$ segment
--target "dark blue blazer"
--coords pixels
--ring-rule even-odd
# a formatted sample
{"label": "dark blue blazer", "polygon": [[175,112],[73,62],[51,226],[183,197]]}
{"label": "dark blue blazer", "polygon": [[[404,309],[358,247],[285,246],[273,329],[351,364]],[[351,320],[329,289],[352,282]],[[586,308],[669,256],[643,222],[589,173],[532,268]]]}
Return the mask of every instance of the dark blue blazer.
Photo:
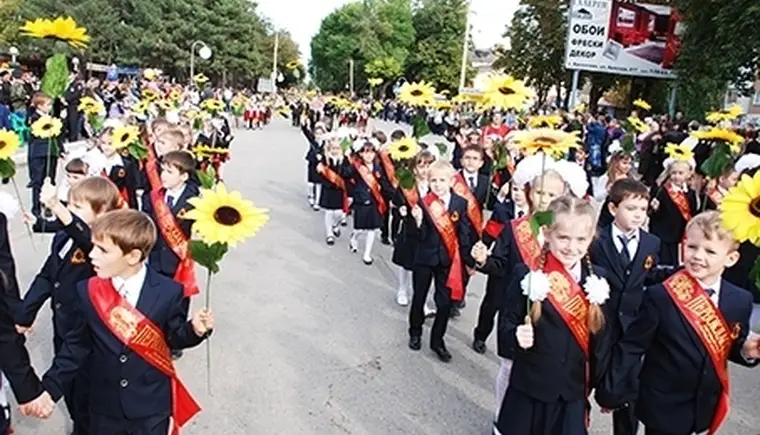
{"label": "dark blue blazer", "polygon": [[[160,229],[158,229],[157,240],[155,245],[149,255],[148,262],[149,266],[161,274],[168,277],[173,277],[179,264],[180,259],[168,245]],[[179,198],[175,198],[171,211],[177,221],[179,227],[188,238],[191,237],[191,229],[193,221],[177,218],[182,215],[192,209],[192,205],[187,201],[191,198],[198,196],[200,192],[196,184],[190,183],[186,183],[185,187]],[[142,204],[143,212],[149,216],[158,224],[151,198],[150,191],[143,194]],[[165,190],[161,189],[161,200],[165,199]]]}
{"label": "dark blue blazer", "polygon": [[13,308],[20,298],[19,288],[17,278],[15,261],[11,250],[8,229],[8,221],[6,215],[0,212],[0,270],[2,274],[4,292],[5,296],[11,296],[13,300],[11,304]]}
{"label": "dark blue blazer", "polygon": [[[50,368],[43,377],[43,386],[56,402],[63,394],[63,386],[72,380],[87,361],[96,369],[90,371],[90,406],[93,413],[117,419],[142,419],[171,413],[171,380],[122,344],[103,322],[91,303],[88,293],[88,281],[79,282],[75,292],[76,310],[76,321],[74,327],[66,333],[63,346],[54,359]],[[180,349],[194,347],[201,343],[205,337],[198,337],[186,317],[182,302],[183,290],[181,285],[148,268],[136,308],[162,330],[170,349]]]}
{"label": "dark blue blazer", "polygon": [[[480,173],[475,175],[476,179],[476,187],[474,192],[472,192],[476,199],[481,210],[483,209],[486,202],[489,189],[488,184],[489,184],[489,180],[488,176]],[[460,172],[464,181],[466,186],[469,188],[469,181],[468,177],[463,170]]]}
{"label": "dark blue blazer", "polygon": [[[636,407],[636,416],[646,427],[667,433],[700,433],[707,430],[714,414],[722,388],[711,359],[701,340],[680,311],[663,285],[646,288],[640,312],[612,353],[611,365],[602,388],[597,390],[597,403],[608,408],[618,408],[630,395],[626,379],[644,356],[643,366],[639,375],[640,386]],[[729,360],[747,366],[757,365],[757,361],[750,363],[741,356],[741,349],[749,330],[748,324],[752,310],[752,295],[722,279],[719,297],[719,309],[730,328],[739,327],[739,334],[730,351]]]}
{"label": "dark blue blazer", "polygon": [[620,255],[612,239],[612,227],[608,226],[599,232],[597,237],[592,244],[589,251],[591,261],[608,270],[608,280],[611,289],[610,298],[607,304],[613,314],[610,323],[617,323],[623,332],[633,321],[638,313],[645,286],[655,284],[667,278],[658,274],[658,255],[660,248],[660,239],[642,230],[640,234],[638,248],[628,268],[624,268]]}
{"label": "dark blue blazer", "polygon": [[140,172],[137,161],[129,154],[128,150],[124,150],[121,154],[123,165],[118,165],[111,168],[107,176],[115,185],[120,192],[125,189],[128,197],[127,202],[129,208],[137,209],[137,201],[136,192],[139,184]]}
{"label": "dark blue blazer", "polygon": [[[604,327],[597,334],[591,335],[589,348],[590,358],[587,358],[568,326],[549,301],[542,302],[542,315],[534,327],[534,345],[528,349],[523,349],[517,344],[516,333],[517,327],[524,324],[527,313],[527,299],[521,287],[521,281],[528,272],[528,267],[521,263],[514,269],[507,293],[506,307],[499,319],[498,329],[500,345],[515,357],[510,378],[510,386],[539,401],[547,403],[577,401],[586,399],[586,364],[589,363],[590,382],[591,389],[599,383],[608,364],[611,345],[608,328]],[[593,274],[603,278],[607,276],[605,270],[593,265]],[[589,275],[589,271],[585,265],[582,269],[581,287]]]}
{"label": "dark blue blazer", "polygon": [[[659,208],[651,213],[650,229],[651,233],[660,238],[661,242],[668,245],[680,243],[687,223],[664,187],[658,189],[655,197],[660,203]],[[697,201],[696,194],[693,190],[689,189],[687,194],[691,215],[694,216],[697,214]]]}
{"label": "dark blue blazer", "polygon": [[[413,225],[412,231],[416,230],[417,234],[416,238],[418,242],[415,254],[414,264],[429,267],[449,267],[452,261],[440,236],[425,207],[423,207],[423,219],[420,227]],[[451,192],[448,210],[450,215],[458,214],[458,220],[454,223],[458,237],[461,259],[468,266],[474,266],[474,261],[471,256],[471,249],[475,242],[475,233],[467,217],[467,200]]]}
{"label": "dark blue blazer", "polygon": [[[76,298],[75,289],[77,284],[81,281],[89,279],[94,273],[89,258],[89,254],[92,249],[90,227],[74,215],[72,222],[56,233],[51,244],[51,251],[43,266],[34,279],[22,302],[15,311],[14,320],[16,324],[24,326],[31,326],[34,322],[40,309],[47,299],[51,299],[51,308],[53,312],[54,342],[59,343],[67,331],[72,328],[75,323],[76,311]],[[72,241],[71,247],[62,258],[59,254],[68,241]]]}
{"label": "dark blue blazer", "polygon": [[[354,187],[350,194],[353,198],[353,206],[370,206],[377,207],[377,202],[371,192],[369,187],[350,161],[349,163],[340,167],[341,172],[340,175],[345,179],[346,183],[350,184]],[[386,202],[392,199],[395,194],[395,190],[387,179],[381,164],[376,161],[373,165],[372,171],[379,182],[381,193]]]}

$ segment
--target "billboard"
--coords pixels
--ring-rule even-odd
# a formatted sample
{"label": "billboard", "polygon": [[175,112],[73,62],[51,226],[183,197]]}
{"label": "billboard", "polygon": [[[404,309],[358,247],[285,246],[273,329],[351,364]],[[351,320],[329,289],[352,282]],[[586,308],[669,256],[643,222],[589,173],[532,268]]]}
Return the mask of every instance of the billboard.
{"label": "billboard", "polygon": [[571,4],[565,58],[565,67],[569,69],[625,75],[661,78],[675,78],[675,73],[672,69],[678,54],[684,29],[682,18],[678,11],[668,6],[626,2],[615,0],[572,0]]}

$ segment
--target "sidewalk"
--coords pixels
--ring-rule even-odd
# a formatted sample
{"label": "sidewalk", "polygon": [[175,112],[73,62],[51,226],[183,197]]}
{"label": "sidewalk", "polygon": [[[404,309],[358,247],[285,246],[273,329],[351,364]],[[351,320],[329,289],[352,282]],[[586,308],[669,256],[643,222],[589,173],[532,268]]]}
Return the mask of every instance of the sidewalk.
{"label": "sidewalk", "polygon": [[[72,156],[77,156],[84,151],[86,144],[86,140],[81,140],[76,142],[68,143],[65,146],[67,153]],[[27,165],[27,148],[23,148],[17,152],[12,158],[17,168],[26,167]]]}

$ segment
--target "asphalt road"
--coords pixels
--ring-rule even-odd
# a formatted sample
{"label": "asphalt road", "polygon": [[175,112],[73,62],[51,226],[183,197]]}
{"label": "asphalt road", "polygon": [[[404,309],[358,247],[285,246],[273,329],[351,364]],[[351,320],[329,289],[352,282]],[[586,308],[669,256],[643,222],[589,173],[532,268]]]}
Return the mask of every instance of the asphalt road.
{"label": "asphalt road", "polygon": [[[182,378],[204,411],[187,425],[184,434],[238,435],[371,434],[489,435],[494,404],[493,385],[499,362],[493,352],[481,356],[470,349],[471,335],[485,282],[481,275],[471,281],[463,315],[451,322],[446,341],[454,359],[448,364],[440,363],[426,347],[418,353],[407,349],[407,311],[395,304],[396,276],[388,247],[376,243],[374,265],[369,267],[348,250],[346,235],[332,248],[324,243],[322,215],[311,210],[307,205],[304,156],[307,145],[300,132],[282,120],[276,120],[263,131],[239,131],[224,175],[228,185],[261,207],[270,208],[271,220],[257,237],[234,249],[223,262],[221,273],[212,282],[211,307],[217,318],[216,332],[211,341],[211,393],[206,389],[206,353],[203,347],[188,351],[176,365]],[[760,435],[760,373],[732,365],[732,411],[721,435]],[[35,252],[20,221],[12,223],[12,242],[23,292],[47,255],[50,236],[34,236]],[[49,310],[43,307],[28,344],[39,373],[45,370],[53,352]],[[44,435],[69,433],[63,404],[53,417],[43,422],[15,415],[17,435]],[[610,416],[592,415],[592,434],[610,434]],[[378,127],[389,133],[395,126],[379,123]],[[202,306],[203,298],[193,302],[194,310]],[[492,336],[488,349],[496,348]],[[426,327],[423,344],[430,335]],[[18,179],[25,183],[25,172]]]}

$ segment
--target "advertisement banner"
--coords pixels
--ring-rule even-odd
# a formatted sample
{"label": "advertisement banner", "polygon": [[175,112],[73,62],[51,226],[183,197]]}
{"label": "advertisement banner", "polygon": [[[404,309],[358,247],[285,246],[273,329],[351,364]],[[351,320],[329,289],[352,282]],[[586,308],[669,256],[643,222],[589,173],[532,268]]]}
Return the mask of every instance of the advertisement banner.
{"label": "advertisement banner", "polygon": [[675,78],[673,67],[678,54],[684,29],[681,16],[678,11],[668,6],[626,2],[615,0],[572,0],[566,45],[565,66],[568,69],[634,76],[661,78]]}

